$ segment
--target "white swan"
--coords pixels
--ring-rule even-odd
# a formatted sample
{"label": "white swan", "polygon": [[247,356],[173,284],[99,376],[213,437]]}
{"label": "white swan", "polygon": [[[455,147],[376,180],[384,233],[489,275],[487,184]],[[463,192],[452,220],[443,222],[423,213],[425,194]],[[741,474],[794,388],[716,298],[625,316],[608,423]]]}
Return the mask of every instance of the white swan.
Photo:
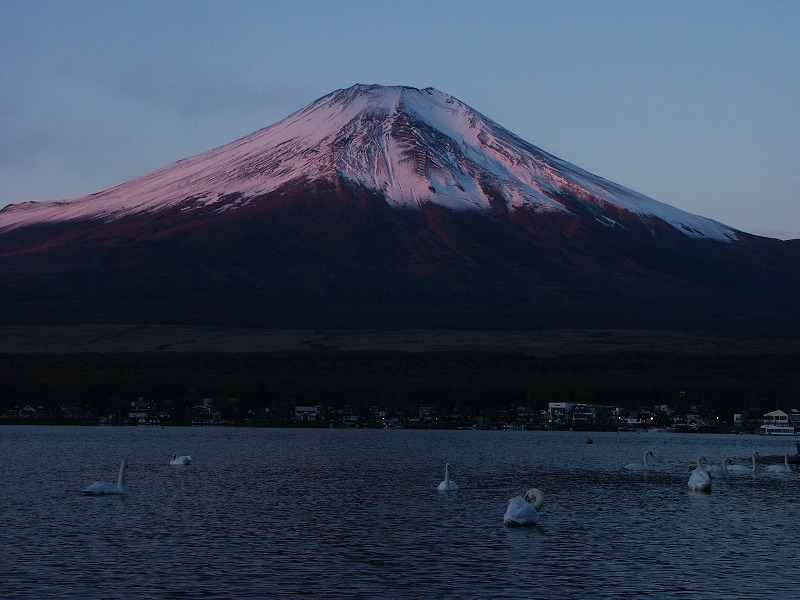
{"label": "white swan", "polygon": [[643,456],[642,462],[638,462],[630,463],[624,466],[624,469],[631,470],[638,470],[640,471],[645,470],[650,470],[650,466],[648,462],[648,458],[653,456],[652,450],[647,450]]}
{"label": "white swan", "polygon": [[769,472],[776,473],[791,473],[792,471],[788,463],[788,454],[784,454],[784,465],[771,465],[767,466],[765,470]]}
{"label": "white swan", "polygon": [[186,465],[191,464],[193,460],[192,456],[187,455],[179,456],[175,453],[169,463],[171,465]]}
{"label": "white swan", "polygon": [[702,462],[706,461],[705,457],[699,456],[697,460],[697,467],[691,473],[687,483],[690,490],[694,491],[707,492],[711,491],[712,480],[710,475],[702,465]]}
{"label": "white swan", "polygon": [[438,486],[438,491],[457,491],[458,489],[456,482],[451,480],[450,475],[450,465],[448,462],[445,467],[445,478]]}
{"label": "white swan", "polygon": [[112,483],[99,481],[92,484],[83,490],[83,493],[87,495],[121,495],[126,493],[125,482],[127,463],[126,459],[123,459],[120,465],[117,485]]}
{"label": "white swan", "polygon": [[754,476],[756,472],[756,459],[760,456],[758,452],[754,451],[751,456],[752,462],[752,466],[750,467],[744,466],[746,465],[733,464],[728,467],[728,472],[739,473],[752,473]]}
{"label": "white swan", "polygon": [[540,519],[538,512],[543,505],[544,497],[543,492],[536,488],[531,488],[526,492],[525,496],[517,496],[509,500],[508,507],[503,519],[504,525],[511,527],[534,525],[538,524]]}
{"label": "white swan", "polygon": [[728,471],[728,467],[731,463],[731,458],[726,457],[722,460],[721,465],[709,465],[704,468],[709,474],[713,478],[725,479],[729,479],[730,475]]}

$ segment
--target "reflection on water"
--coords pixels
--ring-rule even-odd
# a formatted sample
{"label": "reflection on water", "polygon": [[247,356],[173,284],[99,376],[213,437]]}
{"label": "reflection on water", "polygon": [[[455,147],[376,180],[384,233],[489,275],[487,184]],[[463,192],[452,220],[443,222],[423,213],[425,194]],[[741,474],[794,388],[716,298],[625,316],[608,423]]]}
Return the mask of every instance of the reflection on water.
{"label": "reflection on water", "polygon": [[[772,597],[795,598],[800,580],[800,546],[797,542],[799,474],[734,474],[729,481],[715,480],[711,495],[687,489],[688,470],[700,453],[717,463],[725,456],[746,465],[753,449],[768,457],[794,452],[794,440],[748,436],[592,433],[593,445],[585,444],[586,434],[563,432],[24,427],[0,426],[0,469],[5,484],[0,488],[1,597],[111,597],[253,598],[313,594],[328,597],[574,597],[613,598],[637,596],[709,598],[761,598],[768,585]],[[539,527],[510,529],[501,525],[508,499],[536,486],[546,493]],[[87,498],[79,491],[97,479],[114,481],[122,457],[129,459],[127,496]],[[654,450],[653,472],[628,472],[621,466],[639,459],[647,448]],[[435,491],[448,461],[460,491],[448,494]],[[169,466],[174,453],[192,455],[196,461],[190,466]]]}

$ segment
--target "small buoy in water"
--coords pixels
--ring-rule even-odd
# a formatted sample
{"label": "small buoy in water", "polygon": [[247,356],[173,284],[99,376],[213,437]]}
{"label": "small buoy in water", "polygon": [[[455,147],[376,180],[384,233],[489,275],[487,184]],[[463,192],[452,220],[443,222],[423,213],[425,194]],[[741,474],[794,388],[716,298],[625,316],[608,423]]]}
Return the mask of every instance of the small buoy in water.
{"label": "small buoy in water", "polygon": [[593,442],[592,438],[587,438],[586,443],[587,444],[592,444]]}

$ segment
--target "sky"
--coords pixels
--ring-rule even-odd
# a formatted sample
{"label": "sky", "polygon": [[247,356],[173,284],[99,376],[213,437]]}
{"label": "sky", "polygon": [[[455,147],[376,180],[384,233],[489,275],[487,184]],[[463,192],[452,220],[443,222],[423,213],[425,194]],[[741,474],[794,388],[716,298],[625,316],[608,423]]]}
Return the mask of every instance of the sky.
{"label": "sky", "polygon": [[591,172],[663,202],[750,233],[784,239],[800,238],[800,0],[673,0],[669,2],[595,0],[393,0],[169,0],[0,0],[0,207],[13,202],[67,198],[96,192],[246,135],[278,121],[328,93],[357,83],[433,87],[452,95],[538,147]]}

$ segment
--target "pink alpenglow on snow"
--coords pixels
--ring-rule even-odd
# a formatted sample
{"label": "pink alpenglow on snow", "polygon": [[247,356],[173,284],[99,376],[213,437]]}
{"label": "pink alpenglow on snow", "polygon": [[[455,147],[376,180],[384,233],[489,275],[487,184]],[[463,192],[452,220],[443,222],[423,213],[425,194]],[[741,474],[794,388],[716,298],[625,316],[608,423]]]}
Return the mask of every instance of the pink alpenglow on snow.
{"label": "pink alpenglow on snow", "polygon": [[429,202],[458,211],[527,210],[572,214],[572,209],[558,199],[570,194],[579,203],[596,208],[596,220],[610,227],[619,225],[613,214],[630,214],[644,222],[657,217],[687,236],[727,242],[737,240],[734,230],[713,220],[687,213],[591,174],[533,146],[455,98],[433,88],[418,89],[398,86],[358,85],[326,95],[279,122],[240,139],[95,194],[58,201],[19,203],[0,210],[0,231],[28,224],[79,219],[114,220],[133,214],[152,213],[167,209],[185,211],[200,209],[215,212],[232,210],[296,180],[343,178],[382,195],[392,207],[415,209]]}

